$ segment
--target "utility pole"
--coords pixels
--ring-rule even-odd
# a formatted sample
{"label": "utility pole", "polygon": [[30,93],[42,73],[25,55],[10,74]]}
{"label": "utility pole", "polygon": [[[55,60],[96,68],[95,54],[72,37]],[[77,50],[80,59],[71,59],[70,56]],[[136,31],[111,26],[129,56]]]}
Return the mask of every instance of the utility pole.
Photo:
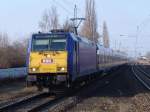
{"label": "utility pole", "polygon": [[122,45],[120,41],[119,43],[118,50],[121,51],[121,45]]}
{"label": "utility pole", "polygon": [[77,15],[77,5],[75,5],[74,12],[74,18],[71,18],[71,20],[73,23],[74,31],[77,36],[78,34],[78,30],[77,30],[79,27],[82,21],[87,20],[84,18],[78,18]]}

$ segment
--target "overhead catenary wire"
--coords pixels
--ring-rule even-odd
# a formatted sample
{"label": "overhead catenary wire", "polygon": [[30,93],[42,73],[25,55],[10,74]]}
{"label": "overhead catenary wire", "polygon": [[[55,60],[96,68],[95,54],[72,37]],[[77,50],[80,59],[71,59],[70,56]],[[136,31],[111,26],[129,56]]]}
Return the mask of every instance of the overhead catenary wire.
{"label": "overhead catenary wire", "polygon": [[74,14],[73,13],[73,12],[69,10],[64,6],[63,7],[62,3],[59,2],[61,1],[57,2],[57,0],[53,0],[53,1],[56,5],[60,5],[58,6],[64,10],[64,11],[70,15]]}
{"label": "overhead catenary wire", "polygon": [[[70,9],[72,9],[71,5],[72,3],[69,1],[64,0],[63,2],[60,2],[60,1],[54,0],[52,1],[58,7],[59,6],[60,8],[63,9],[67,14],[69,14],[69,15],[71,17],[71,16],[74,16],[76,19],[79,19],[79,18],[77,18],[77,12],[78,12],[78,9],[76,3],[75,6],[76,8],[74,9],[74,13],[73,10],[69,10],[64,6],[64,3],[65,3],[65,5],[67,5],[67,7],[69,6],[69,7],[71,7]],[[74,24],[75,24],[75,21],[74,21]],[[76,11],[75,10],[76,9]],[[80,9],[79,9],[80,10]],[[81,18],[80,18],[81,19]],[[83,18],[82,18],[83,19]],[[78,26],[79,26],[79,25]]]}
{"label": "overhead catenary wire", "polygon": [[[64,0],[65,4],[66,3],[68,7],[72,8],[73,5],[74,7],[75,3],[77,6],[77,1],[73,0],[72,1],[74,1],[74,5],[72,2],[69,1],[71,0]],[[80,12],[81,10],[78,6],[77,11],[79,10]],[[72,3],[72,6],[71,5]]]}
{"label": "overhead catenary wire", "polygon": [[138,34],[140,34],[144,28],[145,27],[149,24],[147,23],[150,23],[150,16],[149,14],[147,18],[144,18],[146,19],[142,21],[144,22],[142,22],[137,26],[140,27]]}
{"label": "overhead catenary wire", "polygon": [[[70,16],[73,16],[74,12],[73,12],[73,9],[75,5],[77,5],[77,0],[75,1],[75,0],[72,0],[72,2],[68,0],[64,0],[63,2],[60,3],[60,1],[58,2],[56,0],[54,0],[55,1],[56,5],[59,5],[62,9],[65,10]],[[78,6],[77,9],[76,8],[77,12],[79,12],[80,14],[79,15],[84,15],[80,13],[83,11]],[[64,7],[67,6],[68,8]],[[64,6],[64,5],[66,5]],[[68,9],[68,8],[70,8]]]}
{"label": "overhead catenary wire", "polygon": [[63,0],[68,4],[72,4],[70,1],[66,0]]}

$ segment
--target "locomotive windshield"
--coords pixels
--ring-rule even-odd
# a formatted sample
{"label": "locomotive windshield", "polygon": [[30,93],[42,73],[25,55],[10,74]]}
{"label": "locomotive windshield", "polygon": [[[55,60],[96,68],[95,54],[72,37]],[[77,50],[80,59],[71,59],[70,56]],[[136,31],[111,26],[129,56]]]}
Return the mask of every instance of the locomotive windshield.
{"label": "locomotive windshield", "polygon": [[50,36],[35,36],[35,38],[33,38],[32,45],[32,51],[62,51],[66,50],[66,40],[65,36],[57,35],[58,36],[54,35],[56,36],[52,35],[48,35]]}

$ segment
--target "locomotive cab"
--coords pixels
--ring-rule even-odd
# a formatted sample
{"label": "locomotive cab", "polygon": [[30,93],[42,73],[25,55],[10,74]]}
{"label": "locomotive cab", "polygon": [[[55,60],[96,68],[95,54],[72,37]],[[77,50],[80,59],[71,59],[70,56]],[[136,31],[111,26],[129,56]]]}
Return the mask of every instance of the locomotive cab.
{"label": "locomotive cab", "polygon": [[50,86],[50,85],[65,81],[66,81],[68,71],[67,68],[67,55],[68,57],[67,48],[67,36],[64,34],[56,34],[52,33],[48,34],[43,34],[39,33],[41,34],[34,34],[32,37],[31,46],[29,55],[28,74],[28,82],[36,82],[37,85],[44,86]]}

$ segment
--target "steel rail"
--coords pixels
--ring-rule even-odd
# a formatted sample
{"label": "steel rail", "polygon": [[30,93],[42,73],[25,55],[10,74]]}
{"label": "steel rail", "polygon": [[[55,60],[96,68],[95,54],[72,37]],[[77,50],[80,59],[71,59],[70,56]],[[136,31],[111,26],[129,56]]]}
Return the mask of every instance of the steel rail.
{"label": "steel rail", "polygon": [[45,108],[50,108],[54,105],[55,105],[59,102],[64,101],[62,100],[68,99],[66,97],[62,96],[58,97],[57,97],[51,100],[47,101],[44,103],[39,104],[39,105],[32,108],[27,111],[28,112],[40,112],[44,109],[45,111]]}
{"label": "steel rail", "polygon": [[29,101],[37,99],[41,97],[42,97],[48,93],[43,92],[41,93],[35,94],[29,97],[22,98],[18,100],[15,102],[13,102],[9,104],[5,105],[1,107],[0,108],[0,112],[4,112],[7,111],[8,112],[8,110],[10,110],[16,107],[27,103],[27,102],[31,102]]}
{"label": "steel rail", "polygon": [[141,67],[137,66],[138,69],[143,73],[150,79],[150,74],[149,74],[142,69]]}
{"label": "steel rail", "polygon": [[[136,66],[134,64],[132,67],[132,71],[133,73],[140,82],[149,90],[150,90],[150,87],[143,78],[140,77],[137,72],[141,73],[142,72],[138,69],[135,69]],[[146,77],[149,79],[147,76]],[[136,70],[137,70],[137,71],[136,72]],[[142,73],[143,75],[143,72]]]}

